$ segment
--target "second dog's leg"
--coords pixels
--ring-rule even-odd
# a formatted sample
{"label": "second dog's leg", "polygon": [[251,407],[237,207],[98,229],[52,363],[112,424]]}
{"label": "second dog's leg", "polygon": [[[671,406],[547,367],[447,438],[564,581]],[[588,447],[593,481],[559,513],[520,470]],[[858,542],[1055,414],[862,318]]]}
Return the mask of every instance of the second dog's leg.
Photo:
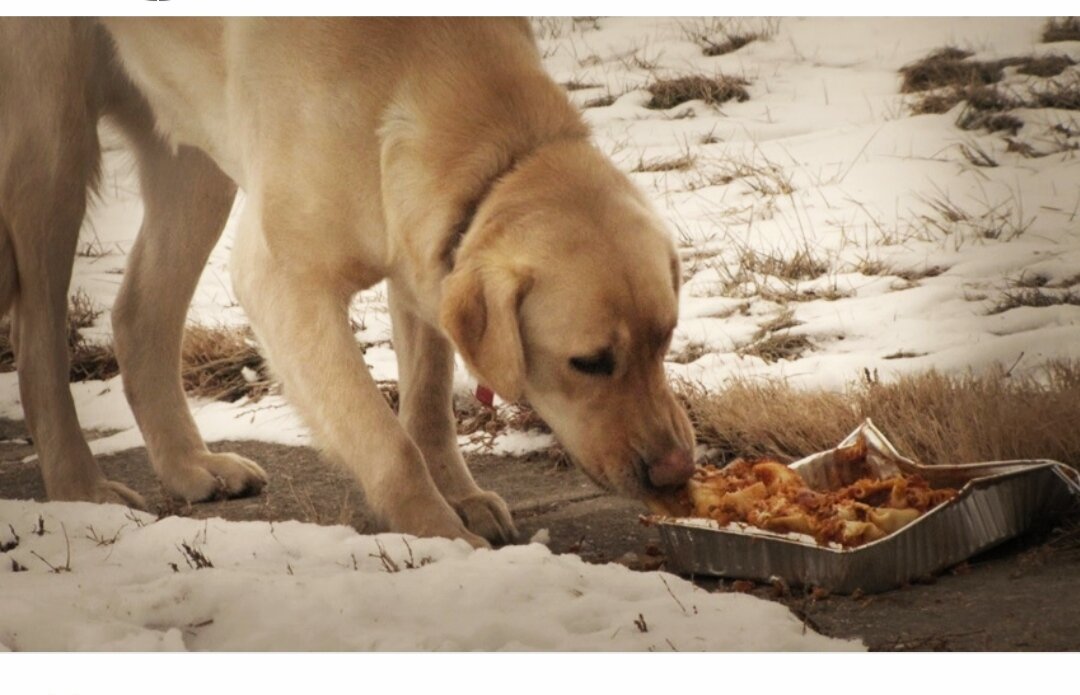
{"label": "second dog's leg", "polygon": [[[12,330],[20,392],[27,425],[39,456],[46,494],[50,500],[72,500],[119,503],[145,508],[144,500],[127,486],[105,479],[82,434],[69,387],[69,368],[67,312],[68,290],[79,229],[85,209],[87,172],[96,157],[97,140],[92,125],[69,129],[69,137],[62,141],[60,164],[55,173],[28,165],[20,173],[26,182],[21,195],[3,201],[13,252],[5,252],[4,273],[18,273]],[[26,159],[29,163],[47,161],[43,155]]]}
{"label": "second dog's leg", "polygon": [[419,447],[430,472],[440,490],[461,516],[470,530],[495,543],[509,543],[514,541],[517,534],[507,505],[497,493],[482,490],[475,482],[459,450],[452,402],[453,350],[448,340],[437,330],[427,325],[399,301],[391,283],[388,300],[392,315],[394,346],[399,364],[400,420],[406,431]]}
{"label": "second dog's leg", "polygon": [[[303,260],[284,251],[276,255],[268,248],[262,227],[263,212],[250,198],[232,256],[234,287],[275,373],[282,379],[285,394],[305,418],[318,443],[357,477],[373,510],[388,522],[393,530],[423,536],[462,538],[478,548],[488,544],[480,537],[470,532],[440,493],[426,467],[421,452],[404,431],[375,384],[349,326],[347,310],[350,292],[336,285],[328,272],[302,267]],[[280,240],[291,237],[288,231],[278,230]]]}
{"label": "second dog's leg", "polygon": [[207,450],[189,410],[180,378],[182,334],[188,306],[206,261],[226,222],[237,188],[202,152],[182,146],[175,155],[151,133],[137,132],[134,139],[138,153],[145,215],[113,314],[115,341],[125,392],[145,440],[152,464],[167,491],[184,499],[197,502],[223,494],[234,496],[258,492],[266,482],[266,475],[256,463],[230,453],[213,454]]}

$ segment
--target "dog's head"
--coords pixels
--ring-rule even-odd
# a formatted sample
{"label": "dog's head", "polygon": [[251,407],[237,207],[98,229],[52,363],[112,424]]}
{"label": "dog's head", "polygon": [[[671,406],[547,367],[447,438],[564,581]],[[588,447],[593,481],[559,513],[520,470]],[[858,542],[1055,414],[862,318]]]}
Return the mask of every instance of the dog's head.
{"label": "dog's head", "polygon": [[581,468],[601,487],[646,500],[684,482],[693,471],[693,432],[688,417],[675,398],[665,377],[664,360],[678,316],[679,262],[670,239],[640,192],[595,149],[582,141],[553,144],[539,150],[497,183],[479,208],[444,285],[439,319],[474,374],[506,400],[525,398],[547,422]]}

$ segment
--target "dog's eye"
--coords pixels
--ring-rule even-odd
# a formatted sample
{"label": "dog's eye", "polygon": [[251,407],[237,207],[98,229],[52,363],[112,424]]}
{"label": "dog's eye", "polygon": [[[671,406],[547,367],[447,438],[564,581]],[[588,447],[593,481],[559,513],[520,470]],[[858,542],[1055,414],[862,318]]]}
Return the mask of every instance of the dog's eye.
{"label": "dog's eye", "polygon": [[585,374],[610,376],[614,373],[615,365],[614,357],[610,350],[605,350],[594,355],[583,357],[574,357],[569,360],[571,367],[577,371]]}

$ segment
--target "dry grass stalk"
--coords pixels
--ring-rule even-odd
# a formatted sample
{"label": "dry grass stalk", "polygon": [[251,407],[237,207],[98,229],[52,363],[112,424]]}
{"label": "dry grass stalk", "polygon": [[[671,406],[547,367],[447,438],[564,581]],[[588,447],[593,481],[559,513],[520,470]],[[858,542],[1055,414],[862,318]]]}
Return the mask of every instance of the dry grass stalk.
{"label": "dry grass stalk", "polygon": [[796,458],[833,447],[864,419],[870,416],[902,453],[928,464],[1049,457],[1078,467],[1080,460],[1080,362],[1053,362],[1031,377],[1008,376],[1003,367],[983,374],[946,375],[933,371],[884,384],[869,378],[840,392],[798,389],[778,381],[737,380],[718,393],[685,382],[675,385],[695,424],[699,443],[717,451],[716,459],[726,461],[738,456],[767,455]]}
{"label": "dry grass stalk", "polygon": [[[986,168],[995,168],[999,165],[995,158],[976,142],[960,144],[959,148],[961,153],[967,161],[975,166]],[[1023,124],[1017,119],[1017,123]]]}
{"label": "dry grass stalk", "polygon": [[575,79],[572,79],[560,84],[568,91],[576,91],[601,87],[602,85],[595,83],[586,82]]}

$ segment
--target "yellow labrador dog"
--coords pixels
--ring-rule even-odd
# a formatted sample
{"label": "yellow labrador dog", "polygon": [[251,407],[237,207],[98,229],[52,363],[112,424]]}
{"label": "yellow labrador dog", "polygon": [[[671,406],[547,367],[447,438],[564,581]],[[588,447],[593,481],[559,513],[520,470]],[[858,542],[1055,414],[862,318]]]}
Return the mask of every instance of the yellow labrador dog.
{"label": "yellow labrador dog", "polygon": [[[258,491],[267,480],[259,465],[236,455],[209,453],[187,408],[179,376],[179,352],[186,311],[202,268],[226,221],[238,185],[247,193],[231,263],[233,285],[273,369],[327,454],[353,470],[374,510],[397,532],[465,539],[476,546],[512,541],[516,532],[505,501],[475,484],[456,445],[451,386],[455,346],[475,375],[508,401],[527,397],[594,482],[644,500],[692,473],[692,428],[666,383],[663,360],[677,317],[678,261],[669,238],[644,197],[589,141],[589,130],[560,88],[546,75],[526,21],[451,19],[279,20],[241,19],[4,20],[0,25],[0,315],[11,309],[22,400],[50,499],[142,503],[137,493],[104,477],[82,437],[68,387],[64,315],[77,236],[99,167],[98,120],[108,117],[122,130],[137,154],[145,216],[113,315],[115,342],[126,394],[162,483],[171,494],[193,501]],[[353,294],[386,278],[400,375],[400,416],[396,419],[377,389],[348,325],[347,308]]]}

